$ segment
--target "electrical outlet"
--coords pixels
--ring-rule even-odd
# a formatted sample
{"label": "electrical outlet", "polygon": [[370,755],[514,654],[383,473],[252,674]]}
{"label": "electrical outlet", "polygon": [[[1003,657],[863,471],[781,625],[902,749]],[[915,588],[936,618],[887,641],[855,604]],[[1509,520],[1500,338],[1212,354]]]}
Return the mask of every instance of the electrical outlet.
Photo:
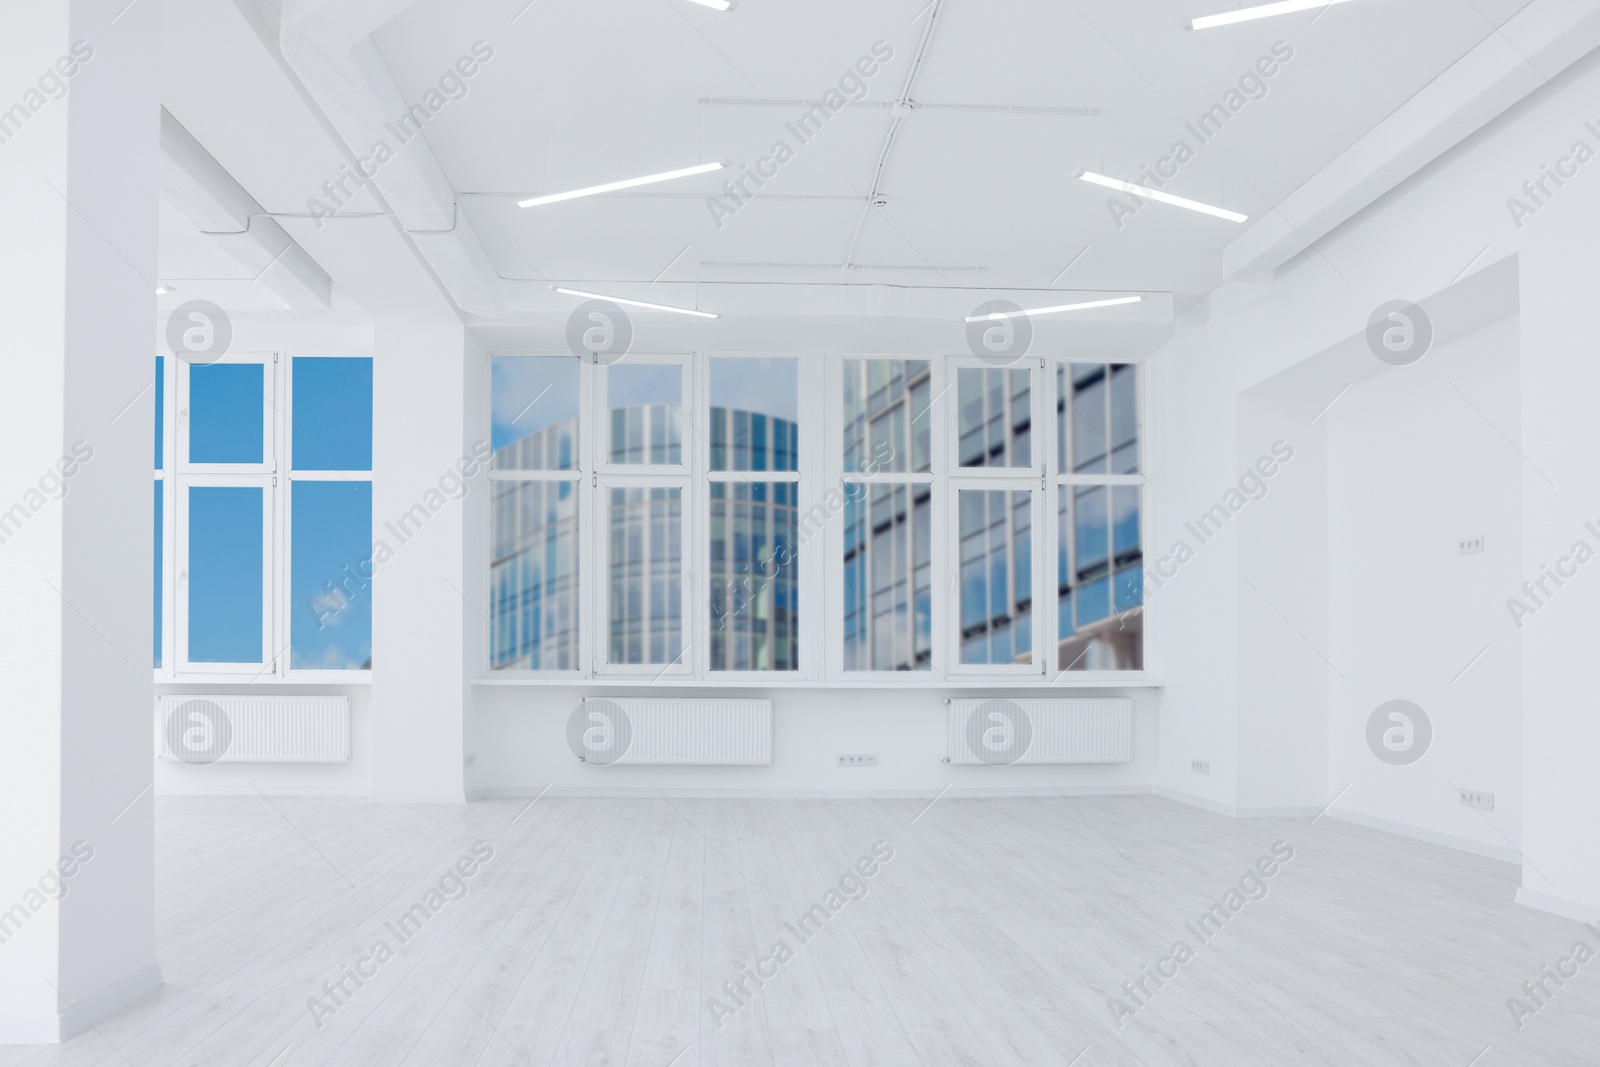
{"label": "electrical outlet", "polygon": [[1210,767],[1209,760],[1191,759],[1191,768],[1193,772],[1201,774],[1209,774]]}
{"label": "electrical outlet", "polygon": [[837,765],[843,767],[876,766],[878,762],[878,757],[876,753],[856,753],[852,754],[837,754]]}
{"label": "electrical outlet", "polygon": [[1484,535],[1479,534],[1461,538],[1458,542],[1458,554],[1469,554],[1480,553],[1484,551]]}
{"label": "electrical outlet", "polygon": [[1490,811],[1494,810],[1494,795],[1490,793],[1472,790],[1460,789],[1460,801],[1463,806],[1470,806]]}

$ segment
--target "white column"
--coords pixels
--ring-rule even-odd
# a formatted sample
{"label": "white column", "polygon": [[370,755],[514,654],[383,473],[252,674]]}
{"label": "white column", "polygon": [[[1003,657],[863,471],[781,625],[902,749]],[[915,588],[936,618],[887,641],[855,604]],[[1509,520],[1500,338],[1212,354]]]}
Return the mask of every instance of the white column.
{"label": "white column", "polygon": [[485,492],[482,455],[475,455],[466,431],[466,338],[463,324],[444,309],[415,314],[391,308],[375,313],[374,392],[374,525],[375,555],[372,707],[374,748],[371,796],[380,801],[465,801],[464,736],[468,692],[464,634],[484,621],[468,603],[481,604],[486,575],[466,573],[463,530],[466,487]]}
{"label": "white column", "polygon": [[[1600,286],[1600,250],[1590,236],[1600,231],[1600,185],[1572,182],[1540,210],[1536,226],[1530,225],[1521,257],[1523,515],[1522,578],[1536,583],[1564,557],[1570,572],[1577,541],[1600,552],[1600,426],[1594,411],[1600,392],[1600,360],[1596,359],[1595,293]],[[1535,614],[1520,617],[1523,660],[1523,863],[1521,901],[1590,921],[1600,917],[1600,800],[1594,791],[1600,757],[1600,690],[1596,687],[1595,653],[1600,644],[1600,562],[1591,558],[1559,586],[1546,577]],[[1599,78],[1592,74],[1569,90],[1589,86],[1588,101]]]}
{"label": "white column", "polygon": [[152,757],[152,399],[158,182],[159,96],[157,0],[143,0],[118,14],[119,4],[84,0],[31,0],[0,11],[0,186],[6,221],[0,249],[0,333],[5,370],[0,395],[0,676],[5,687],[0,755],[0,1043],[58,1041],[160,984],[154,955]]}

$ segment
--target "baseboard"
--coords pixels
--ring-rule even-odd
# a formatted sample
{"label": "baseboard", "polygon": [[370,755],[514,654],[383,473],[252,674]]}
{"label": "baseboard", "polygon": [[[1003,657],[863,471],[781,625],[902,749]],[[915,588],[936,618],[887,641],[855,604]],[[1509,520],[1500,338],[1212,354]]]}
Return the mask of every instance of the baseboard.
{"label": "baseboard", "polygon": [[1046,784],[1003,787],[952,787],[942,790],[930,787],[898,789],[751,788],[747,789],[721,789],[636,786],[553,786],[541,788],[516,786],[482,787],[477,791],[481,798],[546,796],[569,798],[648,798],[664,796],[674,799],[929,799],[938,797],[962,799],[1148,795],[1151,787],[1143,785],[1074,785],[1057,788]]}
{"label": "baseboard", "polygon": [[163,786],[154,789],[155,796],[197,797],[202,796],[256,796],[262,793],[269,796],[312,797],[345,797],[368,798],[370,789],[361,784],[336,788],[300,788],[279,792],[272,788],[258,789],[250,784],[222,784],[208,783],[199,785]]}
{"label": "baseboard", "polygon": [[1234,805],[1229,804],[1158,784],[1151,787],[1151,791],[1154,795],[1204,809],[1213,813],[1236,818],[1238,813]]}
{"label": "baseboard", "polygon": [[1326,816],[1347,822],[1454,849],[1493,860],[1520,865],[1521,857],[1514,848],[1432,830],[1339,807],[1330,807]]}
{"label": "baseboard", "polygon": [[1235,817],[1246,818],[1308,818],[1318,815],[1323,809],[1323,805],[1286,805],[1284,806],[1240,806],[1235,808]]}
{"label": "baseboard", "polygon": [[52,1014],[21,1016],[0,1016],[0,1045],[58,1044],[89,1028],[95,1023],[133,1003],[161,986],[162,978],[159,964],[151,963],[127,976],[77,1000],[73,1009]]}
{"label": "baseboard", "polygon": [[1552,894],[1519,886],[1515,895],[1515,902],[1531,908],[1587,924],[1600,924],[1600,906],[1580,902]]}
{"label": "baseboard", "polygon": [[425,794],[385,793],[371,793],[368,798],[371,803],[398,804],[468,804],[468,796],[464,791],[459,793]]}

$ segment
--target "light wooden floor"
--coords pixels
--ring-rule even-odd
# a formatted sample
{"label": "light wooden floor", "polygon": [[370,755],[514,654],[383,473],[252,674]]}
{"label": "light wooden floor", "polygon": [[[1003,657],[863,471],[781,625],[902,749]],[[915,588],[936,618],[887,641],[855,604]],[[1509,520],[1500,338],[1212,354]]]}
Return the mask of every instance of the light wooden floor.
{"label": "light wooden floor", "polygon": [[[161,990],[65,1045],[0,1049],[0,1067],[57,1065],[601,1065],[1069,1065],[1143,1064],[1536,1066],[1600,1064],[1600,958],[1588,964],[1519,1033],[1504,1002],[1587,933],[1578,924],[1513,906],[1513,867],[1325,819],[1232,820],[1155,797],[1011,800],[835,801],[576,800],[548,798],[452,806],[381,806],[331,799],[163,799],[158,802],[158,951],[167,982]],[[385,929],[481,837],[495,850],[462,899],[445,904],[406,946]],[[1208,945],[1185,930],[1281,838],[1296,854]],[[786,930],[880,839],[896,853],[808,944]],[[1183,938],[1196,954],[1119,1032],[1106,1001]],[[781,938],[796,954],[720,1029],[705,1002]],[[306,1002],[380,938],[399,950],[318,1029]]]}

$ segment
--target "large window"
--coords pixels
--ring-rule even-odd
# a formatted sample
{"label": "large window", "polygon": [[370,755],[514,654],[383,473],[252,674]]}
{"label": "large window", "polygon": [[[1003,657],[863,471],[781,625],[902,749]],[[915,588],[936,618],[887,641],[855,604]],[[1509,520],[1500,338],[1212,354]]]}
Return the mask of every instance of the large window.
{"label": "large window", "polygon": [[370,670],[372,565],[371,490],[372,370],[369,358],[300,356],[283,358],[270,354],[234,354],[204,365],[158,356],[156,365],[154,662],[166,679],[230,676],[252,679],[274,676],[313,678],[312,672]]}
{"label": "large window", "polygon": [[1138,367],[1130,364],[1060,363],[1054,368],[1057,441],[1057,596],[1056,625],[1060,671],[1138,670],[1143,668],[1143,608],[1141,520],[1142,484],[1139,430]]}
{"label": "large window", "polygon": [[932,498],[933,490],[931,434],[932,361],[900,359],[851,359],[843,362],[843,462],[844,534],[840,580],[843,600],[843,668],[847,671],[929,671],[932,667]]}
{"label": "large window", "polygon": [[603,677],[663,684],[766,684],[783,681],[1043,682],[1143,669],[1140,395],[1138,366],[1033,358],[1000,367],[979,358],[632,354],[609,364],[565,356],[494,357],[489,668],[552,680]]}

